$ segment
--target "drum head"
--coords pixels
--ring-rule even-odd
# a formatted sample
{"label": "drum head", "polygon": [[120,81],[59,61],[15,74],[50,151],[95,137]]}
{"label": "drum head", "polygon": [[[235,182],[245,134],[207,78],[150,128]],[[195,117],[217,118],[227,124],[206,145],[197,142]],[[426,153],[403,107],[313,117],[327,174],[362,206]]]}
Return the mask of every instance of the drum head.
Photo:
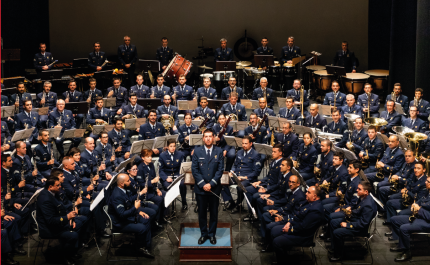
{"label": "drum head", "polygon": [[377,69],[375,70],[368,70],[363,73],[370,75],[371,76],[378,76],[385,77],[389,76],[389,70]]}
{"label": "drum head", "polygon": [[327,70],[318,70],[320,71],[315,71],[314,73],[315,75],[324,76],[332,76],[332,74],[328,74],[327,71]]}
{"label": "drum head", "polygon": [[361,73],[348,73],[347,72],[345,80],[346,79],[357,80],[365,80],[369,78],[369,75]]}
{"label": "drum head", "polygon": [[310,66],[306,66],[306,69],[313,71],[318,71],[327,69],[325,68],[327,67],[320,65],[308,65]]}
{"label": "drum head", "polygon": [[199,76],[203,78],[208,77],[209,78],[213,78],[213,74],[207,73],[203,74],[202,74]]}

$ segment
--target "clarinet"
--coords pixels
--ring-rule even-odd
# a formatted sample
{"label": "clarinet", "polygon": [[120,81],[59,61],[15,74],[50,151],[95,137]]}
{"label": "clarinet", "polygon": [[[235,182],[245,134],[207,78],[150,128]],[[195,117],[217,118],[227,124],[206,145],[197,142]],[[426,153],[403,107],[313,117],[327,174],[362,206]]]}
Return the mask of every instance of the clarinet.
{"label": "clarinet", "polygon": [[[137,191],[136,201],[140,200],[139,199],[140,191],[140,186]],[[135,222],[137,225],[138,221],[139,214],[138,212],[135,216]]]}
{"label": "clarinet", "polygon": [[[148,188],[148,184],[149,174],[147,173],[146,175],[145,186],[144,188],[146,189]],[[148,191],[147,191],[144,196],[144,200],[143,200],[142,204],[145,204],[146,203],[147,195]],[[139,198],[139,193],[138,196]]]}
{"label": "clarinet", "polygon": [[[24,163],[21,168],[21,181],[25,181],[24,172],[25,174],[24,169]],[[24,190],[25,186],[21,188],[21,196],[22,194],[21,199],[25,200],[23,199],[25,198],[24,196]]]}
{"label": "clarinet", "polygon": [[54,164],[51,165],[53,170],[55,162],[54,157],[54,151],[53,150],[54,142],[52,139],[51,146],[51,160],[54,160]]}
{"label": "clarinet", "polygon": [[19,97],[17,92],[16,95],[16,100],[15,104],[18,103],[18,106],[15,107],[15,112],[18,113],[19,113]]}
{"label": "clarinet", "polygon": [[[37,172],[37,168],[35,159],[34,158],[32,162],[33,164],[34,170],[36,170]],[[34,175],[34,183],[37,184],[37,173],[35,177]]]}
{"label": "clarinet", "polygon": [[[11,182],[10,184],[11,179],[9,177],[7,180],[7,193],[11,194]],[[11,207],[11,203],[10,201],[12,200],[9,200],[8,205],[9,210]],[[4,209],[3,206],[2,209]]]}

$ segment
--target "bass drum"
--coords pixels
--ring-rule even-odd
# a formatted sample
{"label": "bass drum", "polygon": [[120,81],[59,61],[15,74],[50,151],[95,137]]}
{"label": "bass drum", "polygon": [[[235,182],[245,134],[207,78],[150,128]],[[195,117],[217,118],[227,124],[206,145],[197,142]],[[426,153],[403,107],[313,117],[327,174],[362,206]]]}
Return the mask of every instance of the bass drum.
{"label": "bass drum", "polygon": [[191,62],[180,55],[178,53],[172,60],[163,72],[162,74],[166,80],[174,80],[179,81],[179,76],[184,75],[186,76],[189,73],[192,66],[192,62]]}
{"label": "bass drum", "polygon": [[380,69],[376,70],[368,70],[363,73],[370,75],[370,80],[373,84],[373,88],[380,91],[386,91],[384,90],[387,86],[387,83],[389,75],[389,70],[385,70]]}

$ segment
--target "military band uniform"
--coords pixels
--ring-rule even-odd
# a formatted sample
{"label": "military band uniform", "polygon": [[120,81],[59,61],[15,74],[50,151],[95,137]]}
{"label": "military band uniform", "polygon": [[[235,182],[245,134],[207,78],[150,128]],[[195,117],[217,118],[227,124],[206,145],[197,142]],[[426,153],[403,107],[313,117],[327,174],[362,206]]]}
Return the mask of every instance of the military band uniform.
{"label": "military band uniform", "polygon": [[348,51],[338,50],[333,60],[333,65],[336,66],[340,66],[344,67],[346,72],[349,73],[353,71],[351,70],[356,70],[357,64],[356,58],[355,57],[354,52],[347,50]]}
{"label": "military band uniform", "polygon": [[130,136],[128,132],[127,131],[129,130],[122,130],[118,132],[117,133],[116,129],[113,129],[107,133],[109,138],[108,142],[113,148],[115,150],[121,145],[122,149],[122,151],[118,152],[115,151],[115,155],[117,160],[118,165],[124,161],[125,161],[125,156],[124,158],[125,153],[130,152],[131,146]]}
{"label": "military band uniform", "polygon": [[[353,114],[357,115],[361,117],[363,113],[362,108],[362,107],[356,104],[355,104],[351,107],[350,107],[347,105],[345,105],[339,108],[341,116],[342,116],[344,122],[347,123],[348,121],[348,120],[345,116],[345,114]],[[366,116],[367,118],[367,113]]]}
{"label": "military band uniform", "polygon": [[232,61],[234,60],[234,56],[233,51],[231,48],[221,49],[223,48],[218,48],[215,50],[215,54],[214,56],[215,62],[220,61]]}
{"label": "military band uniform", "polygon": [[[419,118],[425,121],[427,121],[430,113],[430,103],[427,101],[423,99],[421,99],[416,103],[419,113],[417,114]],[[409,108],[412,106],[414,106],[414,100],[411,100],[409,104]]]}
{"label": "military band uniform", "polygon": [[339,108],[345,105],[346,105],[346,95],[343,93],[338,91],[337,93],[331,92],[327,93],[325,96],[323,104],[324,105],[334,106],[335,102],[336,103],[336,107]]}
{"label": "military band uniform", "polygon": [[[405,157],[403,152],[400,147],[397,147],[392,150],[388,146],[383,156],[380,160],[380,162],[384,163],[384,166],[382,171],[384,176],[384,180],[387,180],[389,175],[398,172],[401,168],[405,161]],[[376,172],[373,173],[370,173],[366,174],[368,180],[372,183],[376,181],[381,181],[383,180],[376,177]]]}
{"label": "military band uniform", "polygon": [[303,178],[306,182],[313,182],[314,174],[314,165],[317,160],[317,151],[314,146],[310,144],[306,147],[303,141],[301,143],[298,150],[297,161],[300,161],[298,170],[301,174]]}
{"label": "military band uniform", "polygon": [[419,118],[415,118],[413,121],[411,118],[406,118],[408,119],[403,119],[401,123],[402,123],[402,126],[409,128],[416,132],[425,133],[427,130],[429,126],[428,126],[427,122],[424,121]]}
{"label": "military band uniform", "polygon": [[[69,98],[69,102],[81,102],[87,100],[83,98],[83,94],[81,92],[77,91],[71,92],[72,91],[67,91],[62,94],[63,99],[66,99],[68,94]],[[84,118],[84,114],[76,114],[75,118],[76,128],[80,128]]]}
{"label": "military band uniform", "polygon": [[168,65],[173,58],[174,56],[173,49],[172,49],[169,47],[161,47],[157,49],[156,54],[156,59],[160,62],[160,66],[161,68]]}
{"label": "military band uniform", "polygon": [[185,138],[194,132],[199,130],[197,126],[191,123],[189,128],[186,124],[184,124],[178,127],[178,132],[179,136],[178,137],[178,141],[181,145],[182,147],[180,151],[184,154],[184,158],[187,158],[189,155],[190,159],[192,157],[191,154],[192,150],[194,150],[195,146],[190,146],[189,143],[190,143],[189,140],[186,142],[185,143]]}
{"label": "military band uniform", "polygon": [[92,51],[94,52],[89,53],[88,58],[88,65],[93,71],[97,71],[97,67],[101,67],[102,69],[100,70],[106,70],[107,65],[102,66],[108,58],[105,56],[105,52],[98,52]]}
{"label": "military band uniform", "polygon": [[38,53],[35,54],[34,60],[33,64],[39,77],[41,72],[45,70],[42,69],[43,66],[48,66],[48,69],[46,70],[52,70],[53,65],[49,65],[54,62],[54,60],[52,54],[49,52],[45,52],[44,54]]}
{"label": "military band uniform", "polygon": [[369,157],[368,162],[369,166],[364,171],[365,174],[372,172],[376,172],[375,168],[376,162],[377,160],[381,159],[384,154],[384,145],[378,137],[375,137],[372,141],[370,138],[366,138],[363,144],[360,149],[360,153],[362,151],[364,156],[368,155]]}
{"label": "military band uniform", "polygon": [[[36,99],[38,109],[39,108],[45,107],[49,107],[49,112],[51,112],[56,106],[57,99],[57,95],[55,92],[51,92],[51,91],[47,93],[44,92],[38,93]],[[40,121],[43,128],[47,128],[48,115],[41,115],[40,117]],[[40,103],[41,99],[42,101],[43,95],[45,93],[45,102],[44,106]]]}
{"label": "military band uniform", "polygon": [[298,136],[295,133],[291,132],[290,133],[286,135],[282,133],[279,133],[275,134],[275,143],[281,143],[283,146],[283,157],[292,159],[294,162],[297,158],[297,156],[300,143]]}
{"label": "military band uniform", "polygon": [[[159,161],[159,172],[160,180],[165,190],[169,187],[172,182],[167,182],[167,178],[171,178],[173,179],[179,175],[180,169],[182,162],[184,162],[185,158],[184,154],[180,151],[176,151],[172,154],[167,150],[160,154]],[[180,192],[183,206],[187,205],[186,196],[187,190],[183,179],[179,185]]]}
{"label": "military band uniform", "polygon": [[158,106],[156,111],[158,120],[161,121],[162,116],[165,115],[165,114],[170,116],[173,117],[174,121],[174,125],[178,127],[179,126],[178,109],[177,107],[170,105],[167,107],[164,105],[160,105],[162,106]]}
{"label": "military band uniform", "polygon": [[160,98],[163,103],[164,97],[166,95],[172,96],[173,94],[170,87],[164,86],[160,87],[157,85],[153,87],[152,87],[150,91],[148,92],[152,93],[148,95],[148,97],[149,99],[151,95],[154,94],[154,98]]}
{"label": "military band uniform", "polygon": [[274,91],[270,88],[268,88],[266,87],[265,91],[260,87],[253,90],[252,99],[253,100],[258,100],[261,98],[266,98],[267,106],[268,108],[273,109],[274,104],[275,102],[273,92]]}
{"label": "military band uniform", "polygon": [[[289,96],[293,97],[295,102],[301,102],[300,89],[297,90],[293,88],[287,91],[286,97],[290,97]],[[305,113],[309,106],[309,98],[307,90],[304,90],[303,98],[304,98],[303,104]]]}
{"label": "military band uniform", "polygon": [[409,104],[408,97],[405,95],[401,94],[393,99],[392,99],[391,94],[388,94],[386,98],[385,105],[385,111],[386,109],[386,102],[389,100],[393,100],[394,102],[398,103],[402,106],[404,114],[408,113],[409,108]]}
{"label": "military band uniform", "polygon": [[[49,174],[50,176],[51,169],[58,167],[59,167],[59,163],[56,161],[55,156],[52,155],[54,158],[54,164],[48,165],[47,163],[51,160],[51,154],[53,154],[53,147],[51,143],[52,142],[48,142],[46,146],[42,143],[36,146],[36,147],[33,151],[33,157],[36,161],[36,166],[38,170],[38,171],[44,178],[48,178]],[[44,183],[38,181],[37,185],[40,187],[43,187]]]}
{"label": "military band uniform", "polygon": [[[10,96],[10,99],[9,106],[15,105],[16,101],[16,97],[18,96],[19,106],[19,113],[23,111],[23,104],[24,100],[30,100],[32,103],[33,105],[32,97],[30,93],[15,93]],[[3,104],[2,102],[2,106],[8,106]]]}
{"label": "military band uniform", "polygon": [[312,128],[317,128],[321,130],[322,130],[323,127],[327,125],[327,123],[326,119],[317,114],[315,117],[311,115],[307,116],[304,122],[304,126]]}
{"label": "military band uniform", "polygon": [[257,54],[260,55],[273,55],[273,49],[270,47],[261,47],[263,46],[257,48]]}
{"label": "military band uniform", "polygon": [[60,117],[61,119],[60,126],[62,126],[60,137],[61,139],[55,138],[55,142],[57,149],[60,154],[61,159],[64,155],[64,151],[63,142],[66,140],[71,140],[72,144],[70,145],[69,150],[74,147],[78,147],[81,141],[81,138],[75,138],[63,139],[63,135],[65,130],[75,129],[77,127],[76,126],[72,111],[64,109],[62,113],[60,113],[56,110],[50,113],[49,118],[48,124],[48,128],[53,128],[59,124]]}
{"label": "military band uniform", "polygon": [[206,97],[208,99],[218,99],[218,97],[217,92],[215,88],[209,87],[207,90],[205,87],[201,87],[197,89],[197,101],[200,106],[200,101],[202,97]]}
{"label": "military band uniform", "polygon": [[367,108],[369,104],[370,108],[370,117],[379,117],[379,96],[373,93],[371,93],[370,98],[370,102],[367,93],[362,93],[364,94],[359,95],[357,101],[357,105],[361,106],[363,108]]}
{"label": "military band uniform", "polygon": [[[138,59],[138,56],[136,46],[132,44],[128,46],[124,44],[119,46],[117,52],[118,60],[121,66],[128,74],[128,76],[130,87],[132,86],[134,80],[135,80],[134,76],[134,72],[136,67],[136,63]],[[125,68],[126,63],[127,64],[131,64],[129,68]]]}
{"label": "military band uniform", "polygon": [[[228,100],[231,93],[232,92],[234,92],[232,88],[229,86],[222,89],[221,98],[223,100]],[[236,93],[238,94],[238,98],[237,102],[240,103],[240,100],[244,97],[243,94],[243,89],[239,87],[235,87]]]}
{"label": "military band uniform", "polygon": [[281,55],[280,60],[281,58],[281,63],[282,65],[286,63],[287,63],[287,61],[294,59],[292,58],[300,57],[301,55],[301,51],[299,47],[297,46],[290,47],[288,46],[284,46],[282,49]]}
{"label": "military band uniform", "polygon": [[122,106],[127,104],[128,102],[128,90],[124,87],[120,86],[117,90],[116,88],[112,86],[107,89],[107,93],[108,95],[110,91],[114,91],[112,97],[116,98],[116,106],[111,108],[113,109],[112,110],[115,114],[116,116],[116,113]]}
{"label": "military band uniform", "polygon": [[[293,107],[290,109],[286,108],[280,108],[279,111],[279,117],[284,118],[288,120],[292,120],[297,121],[301,115],[301,111],[294,107]],[[305,116],[305,111],[304,114]]]}
{"label": "military band uniform", "polygon": [[102,92],[98,89],[93,89],[95,90],[88,89],[90,90],[85,91],[83,95],[82,100],[86,101],[91,95],[90,108],[90,109],[95,107],[95,98],[101,96],[99,97],[103,97],[103,96]]}
{"label": "military band uniform", "polygon": [[[94,125],[92,126],[96,125],[96,119],[101,119],[105,122],[109,124],[111,123],[113,117],[111,116],[115,115],[108,109],[103,107],[100,111],[98,108],[99,107],[95,107],[90,109],[86,119],[87,124]],[[91,132],[90,135],[94,140],[95,142],[99,137],[99,135],[96,135]]]}
{"label": "military band uniform", "polygon": [[150,96],[152,93],[152,92],[148,86],[143,85],[143,84],[139,86],[138,83],[130,88],[130,94],[133,93],[135,93],[137,96],[137,98],[150,98]]}
{"label": "military band uniform", "polygon": [[211,128],[214,126],[215,122],[215,111],[207,107],[204,109],[200,106],[198,106],[192,113],[192,118],[193,120],[198,117],[203,117],[204,119],[209,118],[205,126],[207,128]]}

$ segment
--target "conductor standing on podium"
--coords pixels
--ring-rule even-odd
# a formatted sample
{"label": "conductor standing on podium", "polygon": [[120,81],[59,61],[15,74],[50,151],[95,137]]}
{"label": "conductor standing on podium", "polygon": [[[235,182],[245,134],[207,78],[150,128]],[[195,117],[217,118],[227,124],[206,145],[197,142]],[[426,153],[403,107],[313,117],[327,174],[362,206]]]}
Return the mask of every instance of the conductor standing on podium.
{"label": "conductor standing on podium", "polygon": [[[204,145],[195,148],[192,158],[192,171],[196,184],[194,187],[198,208],[199,225],[201,232],[201,236],[198,241],[198,244],[202,244],[208,239],[210,239],[210,243],[214,245],[216,244],[216,232],[218,215],[219,197],[222,187],[220,182],[224,167],[224,158],[222,149],[213,145],[214,139],[214,132],[210,129],[206,129],[203,134],[203,139]],[[207,209],[209,207],[210,212],[209,231],[207,225]]]}

